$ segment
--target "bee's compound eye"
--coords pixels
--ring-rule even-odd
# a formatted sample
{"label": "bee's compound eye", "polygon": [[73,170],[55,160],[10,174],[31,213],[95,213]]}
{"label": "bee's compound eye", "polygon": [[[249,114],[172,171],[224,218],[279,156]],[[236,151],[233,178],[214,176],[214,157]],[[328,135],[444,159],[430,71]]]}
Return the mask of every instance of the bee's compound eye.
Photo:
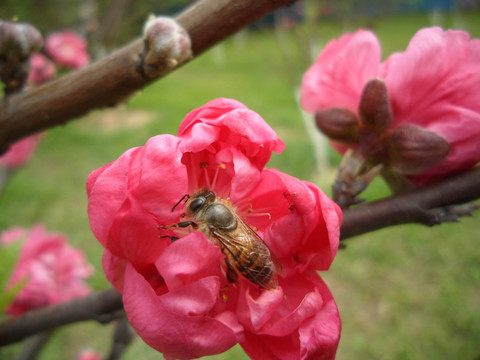
{"label": "bee's compound eye", "polygon": [[200,210],[202,208],[205,203],[205,197],[198,197],[192,201],[190,205],[190,209],[192,212],[196,212]]}

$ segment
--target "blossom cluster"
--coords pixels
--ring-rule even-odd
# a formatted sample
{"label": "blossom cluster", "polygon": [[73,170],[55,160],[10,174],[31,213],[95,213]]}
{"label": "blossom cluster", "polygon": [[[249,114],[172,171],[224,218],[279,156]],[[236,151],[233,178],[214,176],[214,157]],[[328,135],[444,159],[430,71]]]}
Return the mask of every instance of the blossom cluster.
{"label": "blossom cluster", "polygon": [[13,286],[20,281],[27,281],[5,312],[11,315],[20,315],[33,309],[56,304],[88,294],[91,290],[85,281],[93,272],[93,267],[86,261],[84,253],[69,245],[65,236],[61,234],[47,232],[41,224],[29,230],[17,227],[3,231],[0,235],[0,246],[4,246],[16,241],[22,241],[22,246],[19,259],[9,281],[9,287]]}
{"label": "blossom cluster", "polygon": [[63,30],[49,34],[46,38],[44,50],[46,55],[39,53],[31,54],[30,61],[31,70],[29,74],[28,81],[32,84],[36,85],[47,81],[56,76],[56,69],[55,64],[64,67],[72,69],[78,69],[87,65],[90,61],[90,56],[87,50],[87,42],[82,36],[71,30]]}
{"label": "blossom cluster", "polygon": [[[228,99],[216,99],[189,113],[181,124],[177,136],[161,135],[150,138],[145,145],[128,150],[115,161],[92,172],[87,180],[88,213],[93,233],[104,247],[103,267],[107,277],[123,296],[124,307],[131,324],[146,343],[164,354],[166,358],[188,359],[220,353],[239,343],[252,359],[334,359],[340,335],[340,319],[333,297],[317,271],[328,269],[337,251],[342,216],[338,206],[313,184],[299,180],[277,170],[264,168],[273,151],[279,153],[285,145],[258,114],[236,101]],[[163,229],[184,219],[182,206],[175,206],[182,197],[204,187],[210,188],[219,198],[230,201],[237,213],[265,242],[278,259],[283,269],[278,275],[278,286],[273,289],[262,289],[242,276],[233,284],[226,278],[224,253],[205,234],[190,227],[175,231]]]}
{"label": "blossom cluster", "polygon": [[[304,74],[301,91],[301,105],[307,111],[314,114],[333,108],[343,110],[333,112],[337,119],[337,128],[331,131],[335,149],[343,153],[348,148],[356,149],[360,147],[363,155],[374,157],[395,172],[405,175],[417,186],[439,179],[449,174],[466,170],[480,161],[480,54],[480,39],[470,39],[468,32],[454,30],[445,31],[437,26],[420,30],[414,35],[405,51],[392,54],[382,63],[380,44],[373,32],[366,30],[359,30],[352,34],[347,34],[328,43],[315,62]],[[374,79],[384,83],[387,92],[386,101],[381,100],[383,95],[378,92],[369,98],[368,85]],[[369,115],[383,113],[383,119],[377,119],[373,131]],[[326,120],[320,119],[319,126],[325,125],[330,128]],[[345,126],[340,130],[339,120]]]}

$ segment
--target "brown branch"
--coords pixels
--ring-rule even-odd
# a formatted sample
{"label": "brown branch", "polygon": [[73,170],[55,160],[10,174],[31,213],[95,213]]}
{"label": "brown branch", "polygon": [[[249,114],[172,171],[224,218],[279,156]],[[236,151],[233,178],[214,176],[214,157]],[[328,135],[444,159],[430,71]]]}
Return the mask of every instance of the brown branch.
{"label": "brown branch", "polygon": [[119,315],[123,315],[123,303],[121,295],[114,289],[109,289],[54,306],[47,307],[29,312],[22,316],[13,318],[0,323],[0,346],[9,344],[20,341],[31,335],[55,329],[60,326],[76,322],[90,320],[95,320],[102,323],[107,323],[118,318],[117,314],[121,309],[122,311]]}
{"label": "brown branch", "polygon": [[108,358],[108,360],[116,360],[120,359],[129,346],[133,340],[135,335],[135,332],[131,326],[125,313],[123,313],[123,316],[119,318],[116,322],[114,331],[113,340]]}
{"label": "brown branch", "polygon": [[[436,225],[444,221],[455,221],[452,205],[462,204],[480,198],[480,166],[469,171],[455,175],[441,181],[418,188],[412,191],[344,211],[344,219],[341,230],[341,239],[344,240],[351,237],[386,227],[409,223],[418,223],[430,226]],[[465,215],[460,212],[460,216]]]}
{"label": "brown branch", "polygon": [[[91,110],[114,105],[124,100],[137,91],[175,68],[171,68],[155,77],[145,77],[140,69],[143,41],[141,37],[106,57],[84,68],[47,83],[10,96],[0,101],[0,153],[6,150],[9,145],[21,138],[67,122],[75,118],[86,114]],[[196,3],[175,18],[187,31],[191,39],[194,57],[212,46],[267,14],[294,1],[290,0],[203,0]]]}
{"label": "brown branch", "polygon": [[26,340],[19,355],[14,360],[32,360],[37,359],[43,349],[53,335],[53,331],[46,331],[32,336]]}

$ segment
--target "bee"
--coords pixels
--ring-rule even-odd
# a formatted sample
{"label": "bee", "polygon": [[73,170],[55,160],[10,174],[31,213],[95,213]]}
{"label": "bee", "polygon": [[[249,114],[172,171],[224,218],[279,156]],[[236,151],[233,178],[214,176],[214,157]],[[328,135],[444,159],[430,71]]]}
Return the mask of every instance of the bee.
{"label": "bee", "polygon": [[[190,226],[194,229],[202,232],[215,244],[220,248],[225,257],[227,279],[232,283],[238,281],[238,271],[248,280],[264,289],[274,289],[277,285],[277,275],[281,270],[281,266],[276,257],[259,235],[238,215],[235,209],[228,200],[217,197],[215,193],[206,187],[197,191],[191,196],[187,194],[182,197],[176,205],[172,208],[172,212],[187,197],[184,207],[185,214],[194,221],[183,221],[167,227],[159,226],[163,229],[182,228]],[[175,241],[175,237],[166,236]]]}

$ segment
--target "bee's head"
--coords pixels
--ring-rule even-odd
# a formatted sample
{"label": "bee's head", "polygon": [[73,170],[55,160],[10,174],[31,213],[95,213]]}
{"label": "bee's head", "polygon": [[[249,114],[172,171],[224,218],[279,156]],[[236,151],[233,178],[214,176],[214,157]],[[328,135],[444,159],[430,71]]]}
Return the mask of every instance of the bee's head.
{"label": "bee's head", "polygon": [[202,210],[206,205],[214,201],[216,197],[214,192],[206,188],[203,188],[192,195],[188,199],[185,205],[184,209],[186,214],[191,215],[195,214]]}

